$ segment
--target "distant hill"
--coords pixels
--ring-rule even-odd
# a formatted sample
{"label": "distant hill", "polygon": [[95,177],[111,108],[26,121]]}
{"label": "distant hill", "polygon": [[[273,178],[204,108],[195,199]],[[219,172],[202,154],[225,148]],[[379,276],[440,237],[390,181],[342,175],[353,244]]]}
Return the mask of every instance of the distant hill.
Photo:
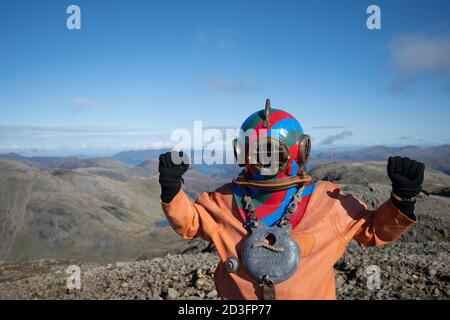
{"label": "distant hill", "polygon": [[445,145],[434,147],[421,147],[413,146],[391,147],[390,147],[380,145],[348,151],[349,150],[332,150],[318,153],[314,156],[319,159],[334,159],[363,160],[384,160],[388,157],[394,155],[398,155],[416,158],[426,159],[431,158],[450,158],[450,145]]}
{"label": "distant hill", "polygon": [[154,222],[164,219],[159,202],[159,187],[153,177],[125,182],[97,175],[84,169],[60,169],[48,172],[33,168],[19,162],[1,160],[0,168],[0,260],[29,260],[45,258],[72,259],[84,261],[114,261],[118,259],[134,258],[145,252],[157,250],[161,247],[173,245],[179,239],[168,229],[156,229]]}
{"label": "distant hill", "polygon": [[158,160],[161,153],[165,153],[171,150],[166,148],[167,149],[144,150],[126,151],[124,151],[120,152],[112,156],[113,158],[121,161],[128,164],[133,165],[137,165],[145,161],[150,160]]}
{"label": "distant hill", "polygon": [[[170,228],[157,228],[158,222],[165,220],[160,203],[160,189],[156,164],[150,161],[135,167],[110,158],[97,158],[74,162],[66,158],[50,159],[45,168],[36,167],[34,161],[24,157],[8,156],[17,160],[0,160],[0,260],[30,260],[48,258],[101,262],[131,259],[135,259],[143,254],[172,251],[184,244],[181,240]],[[201,192],[213,190],[221,185],[222,181],[209,177],[192,168],[186,173],[184,190],[194,200]],[[70,168],[76,162],[75,169]],[[58,163],[61,167],[55,168]],[[25,163],[31,163],[34,167]]]}
{"label": "distant hill", "polygon": [[25,157],[15,153],[8,153],[6,154],[0,154],[0,160],[9,160],[18,161],[22,163],[26,164],[32,167],[41,168],[48,168],[50,163],[61,158],[53,157]]}
{"label": "distant hill", "polygon": [[441,145],[443,146],[431,147],[422,147],[410,146],[398,147],[376,146],[347,151],[349,150],[332,150],[321,152],[313,153],[311,163],[313,167],[319,164],[335,161],[365,161],[382,160],[386,161],[391,156],[396,156],[396,155],[409,157],[424,162],[429,167],[450,174],[450,145]]}
{"label": "distant hill", "polygon": [[[154,150],[132,151],[131,154],[140,154],[136,159],[140,158],[144,159],[136,165],[132,165],[126,162],[119,160],[121,156],[117,156],[118,159],[112,157],[90,158],[83,159],[75,157],[25,157],[14,153],[4,154],[0,154],[0,160],[10,160],[17,161],[33,168],[57,172],[64,169],[84,171],[94,175],[105,177],[116,180],[127,181],[141,177],[158,177],[158,164],[159,154],[165,152],[165,148],[160,150]],[[191,166],[189,170],[186,174],[186,190],[188,195],[195,199],[201,192],[210,191],[215,189],[227,182],[233,177],[228,178],[228,174],[218,175],[203,173],[196,168],[196,166]],[[130,151],[122,153],[125,155]],[[145,158],[150,156],[150,160]]]}
{"label": "distant hill", "polygon": [[9,153],[7,154],[0,154],[0,160],[11,160],[20,162],[32,167],[36,168],[47,169],[53,168],[74,169],[80,168],[99,167],[117,170],[119,168],[123,168],[123,162],[115,159],[106,157],[90,158],[84,159],[76,157],[26,157],[13,153]]}

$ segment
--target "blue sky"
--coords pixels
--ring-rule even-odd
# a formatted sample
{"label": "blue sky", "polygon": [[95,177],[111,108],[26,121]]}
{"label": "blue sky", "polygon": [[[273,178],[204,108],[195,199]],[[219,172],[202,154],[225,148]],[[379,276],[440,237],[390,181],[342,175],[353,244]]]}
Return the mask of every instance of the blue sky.
{"label": "blue sky", "polygon": [[[380,144],[395,145],[413,144],[423,145],[450,143],[450,1],[440,1],[308,1],[120,1],[80,0],[36,1],[10,0],[0,2],[0,151],[113,150],[163,146],[169,142],[172,130],[179,128],[193,129],[193,121],[200,120],[208,127],[239,127],[248,115],[262,107],[266,97],[270,97],[273,106],[284,109],[297,117],[317,148]],[[81,7],[81,30],[68,30],[66,9],[71,3]],[[381,9],[381,30],[368,30],[366,7],[376,3]]]}

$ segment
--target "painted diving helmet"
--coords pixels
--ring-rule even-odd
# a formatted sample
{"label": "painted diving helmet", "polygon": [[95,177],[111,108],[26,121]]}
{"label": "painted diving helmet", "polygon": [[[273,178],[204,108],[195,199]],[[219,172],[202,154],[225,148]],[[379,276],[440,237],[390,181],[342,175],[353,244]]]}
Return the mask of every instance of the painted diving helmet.
{"label": "painted diving helmet", "polygon": [[299,122],[290,114],[282,110],[271,108],[270,100],[267,98],[264,110],[257,111],[248,117],[241,126],[238,138],[233,141],[234,153],[238,164],[244,168],[243,172],[233,181],[242,186],[272,189],[272,190],[289,188],[295,185],[312,180],[306,173],[305,164],[309,161],[311,146],[310,136],[305,134]]}

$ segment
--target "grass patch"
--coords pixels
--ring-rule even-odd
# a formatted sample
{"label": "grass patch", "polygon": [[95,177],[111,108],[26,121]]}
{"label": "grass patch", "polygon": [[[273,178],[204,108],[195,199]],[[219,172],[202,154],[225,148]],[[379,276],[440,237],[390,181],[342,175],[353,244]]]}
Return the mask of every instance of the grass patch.
{"label": "grass patch", "polygon": [[54,176],[64,176],[66,174],[71,172],[71,170],[67,169],[56,169],[51,172],[51,174]]}
{"label": "grass patch", "polygon": [[103,206],[102,209],[103,209],[115,216],[118,219],[122,221],[126,221],[128,220],[126,215],[116,207],[112,206]]}

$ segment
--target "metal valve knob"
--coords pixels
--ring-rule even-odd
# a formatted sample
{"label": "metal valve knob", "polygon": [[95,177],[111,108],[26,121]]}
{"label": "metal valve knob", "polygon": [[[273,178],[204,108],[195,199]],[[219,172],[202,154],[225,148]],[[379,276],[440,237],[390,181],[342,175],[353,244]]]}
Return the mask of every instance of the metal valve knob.
{"label": "metal valve knob", "polygon": [[227,272],[231,273],[235,273],[238,271],[239,267],[239,261],[237,257],[233,256],[231,256],[225,261],[224,265]]}

